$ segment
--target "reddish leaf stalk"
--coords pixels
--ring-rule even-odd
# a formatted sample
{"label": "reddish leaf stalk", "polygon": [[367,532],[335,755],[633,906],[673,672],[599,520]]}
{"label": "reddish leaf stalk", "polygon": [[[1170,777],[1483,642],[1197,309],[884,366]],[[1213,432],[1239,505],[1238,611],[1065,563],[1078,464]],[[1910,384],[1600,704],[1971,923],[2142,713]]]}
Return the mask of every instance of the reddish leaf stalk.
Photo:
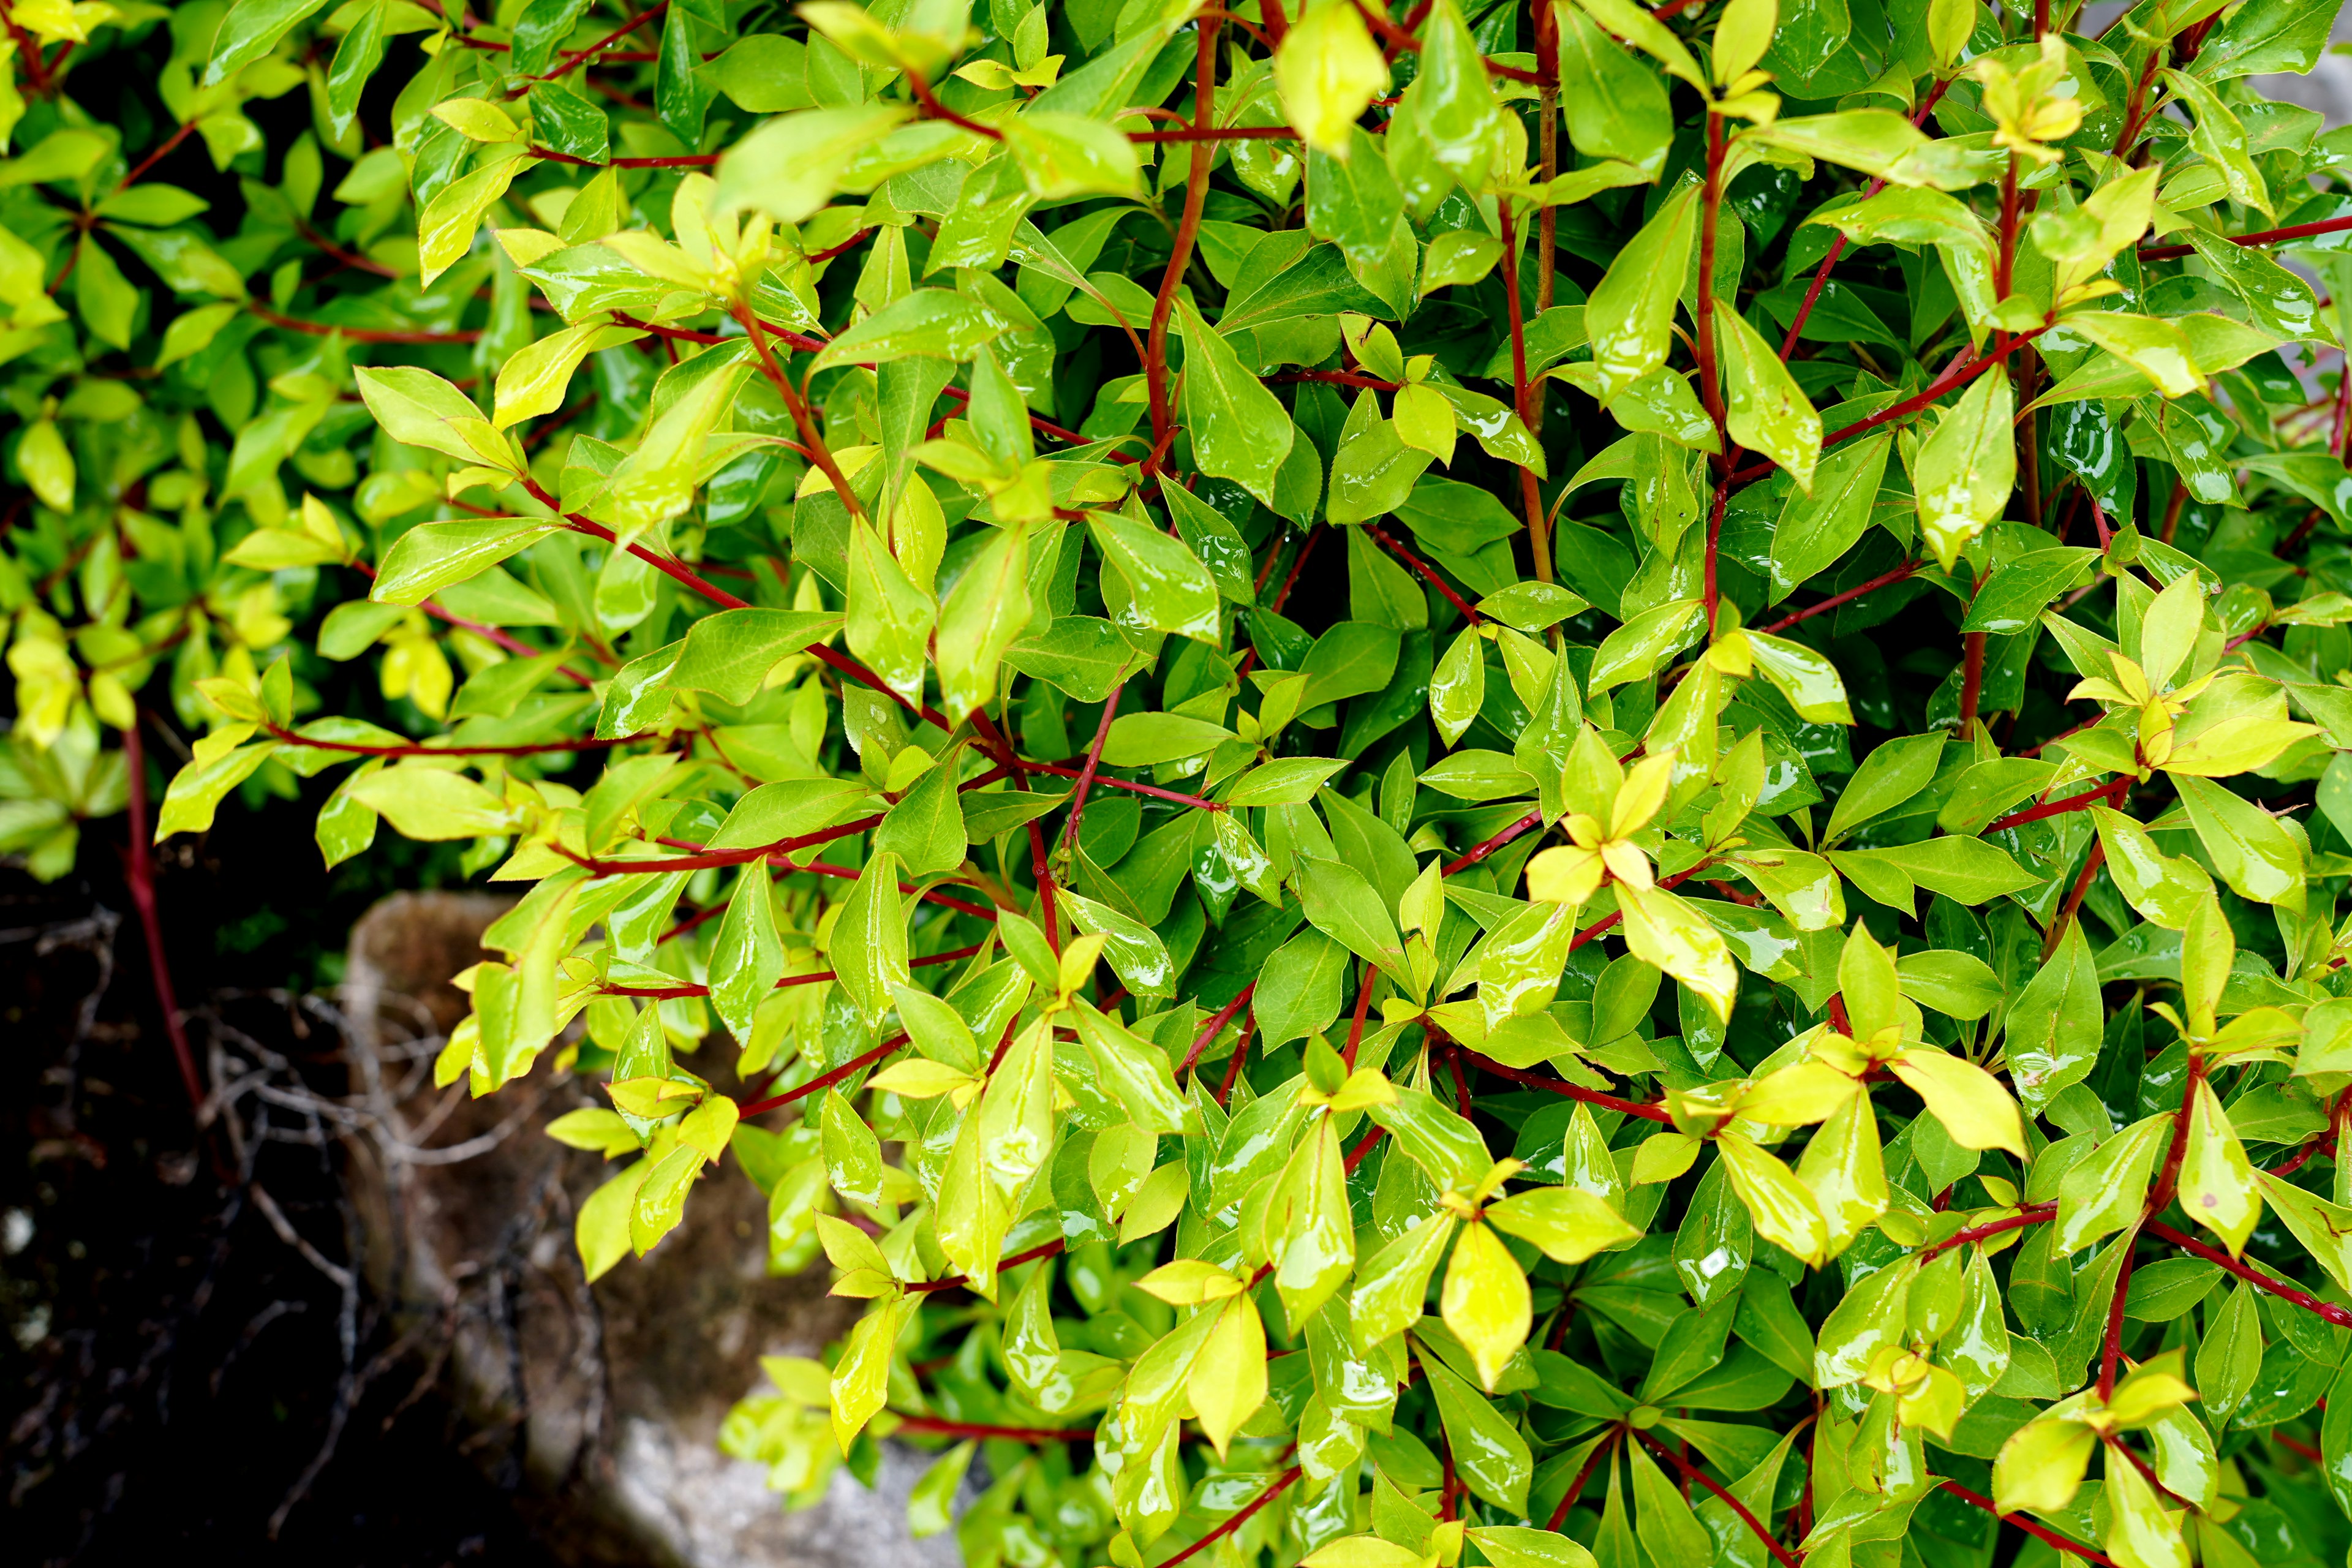
{"label": "reddish leaf stalk", "polygon": [[1112,687],[1106,702],[1098,727],[1075,785],[1064,841],[1066,852],[1074,853],[1083,813],[1100,763],[1100,758],[1122,696],[1125,681],[1123,678]]}
{"label": "reddish leaf stalk", "polygon": [[2101,1404],[2108,1403],[2114,1395],[2121,1357],[2121,1344],[2126,1324],[2125,1308],[2133,1266],[2137,1230],[2135,1226],[2115,1243],[2124,1249],[2109,1306],[2104,1338],[2097,1387]]}
{"label": "reddish leaf stalk", "polygon": [[2046,935],[2042,953],[2042,963],[2048,963],[2055,952],[2068,926],[2076,919],[2080,907],[2097,871],[2104,862],[2104,841],[2095,839],[2084,864],[2057,917],[2053,922]]}
{"label": "reddish leaf stalk", "polygon": [[2150,1220],[2143,1226],[2147,1233],[2206,1261],[2212,1262],[2232,1275],[2280,1299],[2313,1313],[2339,1327],[2352,1328],[2352,1310],[2316,1299],[2301,1290],[2268,1277],[2217,1248],[2175,1230],[2158,1221]]}
{"label": "reddish leaf stalk", "polygon": [[1964,653],[1963,674],[1959,710],[1957,727],[1964,740],[1976,721],[1981,694],[1986,647],[1986,634],[1979,632],[1965,633],[1963,642]]}
{"label": "reddish leaf stalk", "polygon": [[[1805,324],[1824,289],[1830,275],[1847,245],[1843,233],[1837,234],[1817,269],[1804,299],[1791,321],[1779,356],[1786,363],[1793,354]],[[1911,118],[1914,127],[1922,126],[1949,88],[1950,80],[1940,80]],[[1863,195],[1866,200],[1885,189],[1886,181],[1875,178],[1865,186]]]}
{"label": "reddish leaf stalk", "polygon": [[[2231,244],[2250,247],[2300,238],[2352,230],[2352,216],[2226,237]],[[2143,261],[2172,259],[2191,254],[2194,247],[2186,243],[2145,247],[2137,253]]]}
{"label": "reddish leaf stalk", "polygon": [[[2015,335],[1981,357],[1973,357],[1970,350],[1963,348],[1945,372],[1916,395],[1822,437],[1824,447],[1916,413],[1964,385],[2041,335],[2047,327]],[[1734,484],[1743,484],[1769,475],[1778,464],[1767,460],[1736,470],[1730,477]]]}
{"label": "reddish leaf stalk", "polygon": [[1354,1070],[1362,1036],[1368,1020],[1369,1009],[1376,972],[1367,963],[1361,975],[1349,1030],[1343,1054],[1343,1062],[1350,1072]]}

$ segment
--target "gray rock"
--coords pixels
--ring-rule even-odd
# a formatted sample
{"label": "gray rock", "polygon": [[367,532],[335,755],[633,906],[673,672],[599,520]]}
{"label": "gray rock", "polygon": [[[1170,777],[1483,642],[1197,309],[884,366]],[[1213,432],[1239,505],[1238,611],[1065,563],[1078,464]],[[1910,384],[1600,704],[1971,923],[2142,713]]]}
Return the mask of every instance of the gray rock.
{"label": "gray rock", "polygon": [[[764,1200],[738,1170],[723,1166],[693,1193],[682,1225],[644,1260],[625,1260],[593,1287],[584,1282],[571,1233],[576,1205],[609,1173],[594,1154],[566,1148],[543,1134],[554,1116],[599,1100],[583,1081],[546,1069],[484,1101],[432,1087],[432,1060],[467,1005],[447,979],[479,958],[478,935],[511,901],[485,894],[398,894],[374,906],[352,931],[344,998],[358,1129],[347,1137],[368,1281],[393,1308],[408,1342],[445,1363],[478,1460],[516,1487],[520,1504],[557,1553],[578,1563],[695,1568],[949,1568],[957,1561],[951,1536],[916,1542],[906,1524],[906,1500],[925,1459],[890,1447],[872,1492],[843,1471],[817,1507],[786,1514],[760,1466],[722,1457],[715,1440],[727,1409],[762,1384],[761,1354],[816,1355],[856,1317],[856,1303],[827,1298],[821,1279],[767,1276]],[[727,1088],[720,1062],[694,1064]]]}

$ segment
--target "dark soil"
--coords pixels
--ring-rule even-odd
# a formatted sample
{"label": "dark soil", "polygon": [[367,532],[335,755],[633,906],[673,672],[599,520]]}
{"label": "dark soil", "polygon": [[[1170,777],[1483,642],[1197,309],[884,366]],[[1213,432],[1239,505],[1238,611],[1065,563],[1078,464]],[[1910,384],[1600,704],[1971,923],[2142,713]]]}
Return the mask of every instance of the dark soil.
{"label": "dark soil", "polygon": [[[118,867],[124,824],[118,817],[86,835],[79,876],[47,886],[0,869],[0,1395],[4,1404],[11,1562],[215,1562],[426,1565],[479,1559],[528,1567],[549,1561],[509,1507],[499,1436],[469,1439],[367,1300],[330,1276],[349,1255],[336,1145],[300,1107],[245,1101],[248,1148],[243,1173],[226,1136],[198,1139],[150,985],[144,946]],[[345,1089],[331,1006],[297,999],[341,979],[341,948],[351,921],[386,889],[454,879],[454,867],[395,840],[335,877],[320,871],[300,806],[276,802],[257,812],[228,805],[213,839],[191,848],[166,846],[158,879],[167,943],[199,1062],[236,1034],[288,1060],[287,1072],[322,1096]],[[239,1174],[264,1189],[313,1258],[284,1240]]]}

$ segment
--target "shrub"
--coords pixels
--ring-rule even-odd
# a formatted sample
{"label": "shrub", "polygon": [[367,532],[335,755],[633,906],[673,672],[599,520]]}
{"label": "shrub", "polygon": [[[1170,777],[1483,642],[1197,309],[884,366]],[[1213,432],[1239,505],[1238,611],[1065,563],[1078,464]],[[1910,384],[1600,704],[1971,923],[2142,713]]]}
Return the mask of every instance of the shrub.
{"label": "shrub", "polygon": [[[2352,1393],[2326,1405],[2352,1327],[2352,1194],[2334,1149],[2352,1060],[2336,897],[2352,866],[2349,378],[2315,369],[2348,318],[2275,256],[2298,253],[2343,296],[2347,141],[2246,79],[2313,65],[2333,14],[2311,0],[2147,1],[2094,37],[2046,6],[1707,4],[1192,9],[1142,0],[670,5],[623,18],[574,0],[509,0],[488,20],[387,0],[18,8],[0,266],[19,500],[0,570],[18,688],[8,842],[47,875],[73,863],[76,821],[145,803],[140,728],[202,730],[154,830],[200,833],[232,790],[304,796],[331,865],[392,827],[517,890],[438,1074],[490,1094],[535,1071],[591,1074],[611,1100],[551,1129],[617,1165],[578,1218],[590,1277],[653,1249],[728,1152],[770,1196],[772,1268],[828,1264],[868,1310],[826,1363],[778,1358],[722,1439],[800,1503],[894,1434],[946,1449],[915,1496],[917,1528],[939,1531],[978,1451],[987,1485],[954,1526],[974,1563],[1429,1564],[1987,1564],[2002,1543],[2140,1568],[2330,1560],[2346,1546]],[[101,122],[61,89],[102,68],[119,106]],[[366,658],[380,704],[332,669]]]}

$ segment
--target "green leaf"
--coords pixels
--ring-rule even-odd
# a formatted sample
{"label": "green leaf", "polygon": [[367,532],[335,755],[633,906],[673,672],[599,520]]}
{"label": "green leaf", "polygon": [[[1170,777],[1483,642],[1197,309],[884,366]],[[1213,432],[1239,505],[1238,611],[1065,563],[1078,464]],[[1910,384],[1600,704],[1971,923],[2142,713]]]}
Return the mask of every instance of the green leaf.
{"label": "green leaf", "polygon": [[1179,296],[1176,314],[1184,347],[1183,419],[1192,438],[1195,462],[1202,473],[1235,480],[1261,500],[1272,505],[1276,474],[1290,453],[1295,427],[1279,400],[1241,363],[1225,336],[1207,324],[1188,300]]}
{"label": "green leaf", "polygon": [[1459,1478],[1473,1494],[1517,1516],[1524,1514],[1533,1464],[1530,1449],[1515,1426],[1469,1384],[1433,1357],[1423,1361]]}
{"label": "green leaf", "polygon": [[212,41],[211,52],[203,79],[204,87],[216,86],[243,67],[267,55],[286,33],[322,7],[325,0],[236,0],[221,21]]}
{"label": "green leaf", "polygon": [[870,1021],[878,1019],[891,1003],[893,986],[908,984],[911,974],[908,961],[906,921],[898,886],[900,868],[897,856],[882,851],[870,858],[859,875],[855,889],[845,901],[834,929],[831,953],[839,984]]}

